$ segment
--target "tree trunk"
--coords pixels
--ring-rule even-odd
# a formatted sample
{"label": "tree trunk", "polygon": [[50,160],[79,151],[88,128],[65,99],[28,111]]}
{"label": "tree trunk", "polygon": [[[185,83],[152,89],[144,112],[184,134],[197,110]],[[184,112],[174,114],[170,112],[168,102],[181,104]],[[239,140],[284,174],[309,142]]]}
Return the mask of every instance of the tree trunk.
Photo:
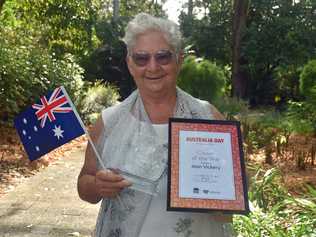
{"label": "tree trunk", "polygon": [[4,4],[6,0],[0,0],[0,15],[2,10]]}
{"label": "tree trunk", "polygon": [[232,89],[233,89],[232,93],[234,97],[241,98],[245,98],[246,94],[247,80],[247,76],[242,69],[241,65],[245,63],[241,56],[241,43],[244,32],[246,26],[247,12],[249,0],[234,0],[233,24],[232,55]]}
{"label": "tree trunk", "polygon": [[96,20],[95,13],[93,9],[91,0],[89,0],[86,2],[86,6],[87,8],[89,13],[89,17],[87,21],[87,25],[88,43],[88,49],[91,50],[92,50],[93,46],[92,42],[93,34],[93,25],[95,24]]}
{"label": "tree trunk", "polygon": [[113,20],[116,22],[118,20],[119,16],[119,0],[113,0]]}
{"label": "tree trunk", "polygon": [[188,3],[188,15],[190,18],[191,20],[193,17],[193,0],[189,0]]}

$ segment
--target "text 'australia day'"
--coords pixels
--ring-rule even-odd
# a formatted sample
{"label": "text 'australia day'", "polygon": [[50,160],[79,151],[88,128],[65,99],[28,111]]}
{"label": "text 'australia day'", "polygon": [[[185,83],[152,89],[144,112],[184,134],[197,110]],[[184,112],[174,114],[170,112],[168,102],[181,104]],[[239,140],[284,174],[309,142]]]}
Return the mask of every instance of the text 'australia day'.
{"label": "text 'australia day'", "polygon": [[201,142],[216,143],[224,143],[224,139],[222,138],[211,138],[195,137],[187,137],[186,140],[188,142]]}

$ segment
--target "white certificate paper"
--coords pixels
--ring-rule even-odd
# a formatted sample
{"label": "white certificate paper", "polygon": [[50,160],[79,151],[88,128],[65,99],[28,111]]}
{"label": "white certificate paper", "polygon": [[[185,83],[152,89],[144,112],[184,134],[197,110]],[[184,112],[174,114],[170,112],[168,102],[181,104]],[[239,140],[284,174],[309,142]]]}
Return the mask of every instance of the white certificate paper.
{"label": "white certificate paper", "polygon": [[228,200],[236,200],[234,180],[232,153],[231,134],[223,132],[186,131],[181,130],[179,134],[179,197],[184,198],[213,199]]}

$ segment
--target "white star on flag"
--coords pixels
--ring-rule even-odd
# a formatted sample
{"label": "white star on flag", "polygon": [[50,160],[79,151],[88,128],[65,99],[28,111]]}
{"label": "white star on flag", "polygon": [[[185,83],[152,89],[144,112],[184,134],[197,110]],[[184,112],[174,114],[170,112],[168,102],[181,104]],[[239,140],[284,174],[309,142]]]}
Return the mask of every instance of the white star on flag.
{"label": "white star on flag", "polygon": [[62,133],[65,131],[61,129],[61,126],[58,126],[58,128],[55,124],[55,129],[53,129],[54,133],[54,136],[58,136],[57,137],[59,141],[60,136],[62,139],[63,137]]}
{"label": "white star on flag", "polygon": [[85,127],[64,87],[60,86],[45,94],[31,106],[30,106],[20,113],[14,118],[14,125],[22,142],[28,156],[31,161],[36,160],[51,151],[84,134],[85,134]]}

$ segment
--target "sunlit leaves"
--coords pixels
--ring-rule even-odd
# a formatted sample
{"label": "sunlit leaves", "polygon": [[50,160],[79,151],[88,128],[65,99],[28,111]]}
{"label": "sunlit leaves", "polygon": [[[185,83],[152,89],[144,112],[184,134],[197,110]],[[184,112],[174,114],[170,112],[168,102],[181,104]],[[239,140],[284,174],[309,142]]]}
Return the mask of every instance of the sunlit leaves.
{"label": "sunlit leaves", "polygon": [[[251,212],[248,216],[242,216],[236,215],[234,218],[234,226],[235,230],[239,236],[259,237],[263,236],[272,237],[291,237],[316,236],[316,203],[315,196],[310,195],[306,197],[302,195],[299,197],[295,197],[288,193],[283,186],[281,177],[280,176],[280,171],[274,168],[266,171],[266,172],[259,168],[258,169],[256,175],[252,178],[249,193]],[[315,193],[316,191],[313,187],[307,186],[311,193]]]}

